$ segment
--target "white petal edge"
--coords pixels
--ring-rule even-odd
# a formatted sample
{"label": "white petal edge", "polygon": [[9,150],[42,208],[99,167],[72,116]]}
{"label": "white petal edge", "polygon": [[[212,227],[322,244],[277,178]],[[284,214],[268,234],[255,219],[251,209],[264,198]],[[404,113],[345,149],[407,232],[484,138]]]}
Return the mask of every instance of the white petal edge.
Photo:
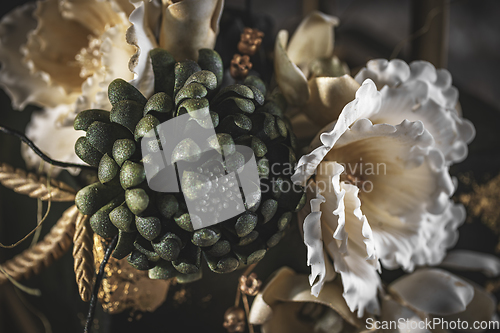
{"label": "white petal edge", "polygon": [[316,198],[310,199],[310,206],[311,212],[304,220],[303,226],[304,238],[304,243],[307,248],[307,265],[311,267],[311,273],[309,277],[309,281],[312,287],[310,292],[317,297],[319,294],[326,280],[326,267],[323,246],[321,220],[321,214],[320,205],[325,202],[325,198],[320,194],[318,193]]}
{"label": "white petal edge", "polygon": [[[452,84],[451,74],[446,69],[437,69],[430,63],[423,61],[415,61],[407,65],[403,60],[395,59],[390,61],[383,59],[376,59],[368,62],[366,67],[361,70],[355,77],[356,81],[360,82],[368,78],[373,79],[379,90],[397,90],[406,86],[410,87],[411,94],[417,93],[420,88],[416,90],[419,82],[427,88],[423,96],[420,96],[421,101],[415,100],[415,115],[411,116],[412,110],[408,110],[411,120],[416,120],[425,108],[437,109],[436,116],[448,118],[444,127],[433,128],[425,118],[420,119],[426,124],[426,128],[439,140],[436,133],[444,130],[446,135],[439,135],[439,137],[446,138],[452,142],[442,142],[441,147],[446,158],[448,164],[460,162],[467,156],[467,145],[475,138],[475,129],[471,122],[459,116],[456,107],[458,100],[458,91]],[[427,116],[435,117],[432,112],[427,112]],[[402,121],[399,117],[396,122]]]}
{"label": "white petal edge", "polygon": [[356,98],[345,106],[336,122],[327,126],[330,130],[327,132],[321,132],[319,137],[322,145],[315,149],[310,153],[301,157],[297,165],[296,171],[292,177],[292,181],[296,184],[305,186],[307,181],[315,172],[317,167],[345,131],[359,118],[365,118],[378,111],[381,103],[381,96],[372,80],[367,79],[356,92]]}
{"label": "white petal edge", "polygon": [[[420,241],[412,255],[411,260],[411,266],[406,269],[413,271],[414,266],[433,265],[437,265],[442,262],[446,255],[446,251],[455,245],[459,236],[458,227],[464,223],[466,215],[465,209],[461,204],[456,204],[450,199],[448,206],[443,213],[438,215],[430,214],[425,214],[421,228],[421,234]],[[500,262],[498,267],[500,270]]]}
{"label": "white petal edge", "polygon": [[367,62],[366,67],[361,69],[355,77],[355,80],[360,84],[367,79],[373,80],[379,90],[383,88],[386,84],[390,87],[395,87],[402,83],[407,81],[410,76],[410,68],[403,60],[395,59],[389,61],[385,59],[375,59]]}

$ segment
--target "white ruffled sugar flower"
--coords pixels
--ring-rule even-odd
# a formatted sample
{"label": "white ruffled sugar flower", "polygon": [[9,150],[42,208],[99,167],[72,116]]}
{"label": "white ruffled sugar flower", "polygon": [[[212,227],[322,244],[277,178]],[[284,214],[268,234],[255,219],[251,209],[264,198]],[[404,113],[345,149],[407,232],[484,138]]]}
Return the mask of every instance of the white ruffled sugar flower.
{"label": "white ruffled sugar flower", "polygon": [[[350,309],[362,317],[365,312],[380,313],[376,293],[382,286],[378,272],[382,266],[391,269],[400,267],[410,272],[418,265],[435,265],[441,262],[448,248],[454,245],[458,236],[456,229],[464,221],[465,213],[463,206],[454,204],[450,197],[456,188],[448,172],[449,164],[466,158],[468,144],[474,136],[474,128],[470,122],[459,117],[454,108],[457,101],[457,91],[451,84],[451,75],[445,70],[436,71],[430,63],[416,62],[409,65],[399,60],[374,60],[356,76],[361,85],[348,76],[338,78],[320,77],[309,81],[311,97],[302,110],[317,122],[334,120],[313,140],[310,153],[300,158],[293,181],[306,186],[311,199],[309,211],[301,212],[306,216],[303,221],[304,241],[308,248],[308,264],[312,269],[310,280],[313,295],[318,295],[324,283],[334,277],[334,271],[340,273],[344,287],[344,297]],[[353,100],[346,105],[341,102],[353,95]]]}
{"label": "white ruffled sugar flower", "polygon": [[[47,154],[54,159],[72,162],[80,162],[74,151],[74,143],[82,135],[72,129],[73,120],[77,113],[85,109],[96,108],[109,110],[111,106],[107,97],[107,88],[110,82],[117,78],[130,81],[146,95],[150,95],[152,85],[147,63],[149,49],[156,47],[162,47],[173,53],[180,61],[184,58],[194,58],[200,48],[213,48],[224,0],[186,0],[175,3],[169,0],[138,1],[118,0],[47,0],[25,5],[14,10],[3,18],[0,24],[0,60],[2,67],[0,74],[0,85],[8,92],[15,108],[22,109],[28,104],[34,104],[45,108],[34,115],[26,130],[26,135]],[[37,167],[40,162],[40,158],[24,146],[22,153],[29,167]],[[195,21],[190,19],[193,15],[197,17]]]}

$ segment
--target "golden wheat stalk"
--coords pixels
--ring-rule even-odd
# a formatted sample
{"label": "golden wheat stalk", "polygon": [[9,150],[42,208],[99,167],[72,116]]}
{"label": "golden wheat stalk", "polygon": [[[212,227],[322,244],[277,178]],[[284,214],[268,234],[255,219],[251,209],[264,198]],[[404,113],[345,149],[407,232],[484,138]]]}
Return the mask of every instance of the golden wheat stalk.
{"label": "golden wheat stalk", "polygon": [[79,213],[75,227],[76,227],[73,239],[73,247],[74,269],[76,277],[76,280],[81,298],[86,302],[90,300],[94,274],[93,242],[93,233],[89,224],[89,216]]}
{"label": "golden wheat stalk", "polygon": [[[75,223],[80,213],[74,204],[73,206],[66,210],[61,217],[44,239],[31,248],[27,249],[1,265],[4,271],[12,278],[16,280],[29,277],[34,274],[38,274],[43,269],[47,267],[54,261],[60,258],[69,248],[72,244],[73,237],[75,230]],[[8,281],[8,277],[4,274],[0,274],[0,284]]]}
{"label": "golden wheat stalk", "polygon": [[51,179],[49,188],[46,176],[38,176],[32,173],[28,173],[21,169],[16,169],[9,165],[4,163],[0,163],[0,183],[18,193],[30,196],[32,198],[39,198],[42,200],[47,201],[50,197],[52,201],[57,201],[61,202],[68,201],[74,201],[76,191],[71,187],[63,182]]}

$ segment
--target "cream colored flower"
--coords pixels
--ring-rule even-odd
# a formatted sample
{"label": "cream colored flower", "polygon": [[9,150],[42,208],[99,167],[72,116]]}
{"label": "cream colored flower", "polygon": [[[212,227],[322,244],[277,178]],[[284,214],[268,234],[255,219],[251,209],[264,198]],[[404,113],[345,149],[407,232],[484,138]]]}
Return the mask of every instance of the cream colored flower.
{"label": "cream colored flower", "polygon": [[[107,0],[103,1],[91,0],[87,1],[77,0],[47,0],[17,8],[3,19],[1,35],[0,60],[3,64],[0,74],[0,83],[11,96],[14,107],[23,108],[28,104],[34,104],[45,107],[56,107],[62,104],[73,104],[87,89],[87,99],[94,101],[94,97],[88,87],[105,86],[109,78],[122,77],[127,80],[133,77],[126,67],[122,69],[123,60],[127,63],[134,50],[133,46],[128,45],[125,39],[125,32],[130,25],[127,18],[133,7],[125,1]],[[118,58],[117,50],[124,50]],[[113,55],[109,49],[113,49]]]}
{"label": "cream colored flower", "polygon": [[[379,319],[381,323],[395,321],[406,325],[393,329],[380,329],[379,332],[406,332],[413,333],[430,331],[426,329],[418,329],[418,324],[426,320],[442,324],[436,325],[435,329],[442,332],[451,332],[453,325],[460,323],[459,330],[465,332],[481,332],[485,329],[474,329],[474,324],[495,322],[497,301],[491,294],[478,285],[441,269],[420,269],[411,274],[398,279],[388,286],[388,294],[383,298],[381,315]],[[498,276],[500,272],[500,259],[487,254],[459,250],[451,252],[444,260],[442,266],[449,266],[459,270],[481,270],[490,277]]]}
{"label": "cream colored flower", "polygon": [[378,313],[377,291],[382,286],[378,274],[381,262],[384,267],[391,269],[400,267],[410,272],[418,265],[437,265],[444,257],[446,250],[456,242],[458,226],[463,222],[465,215],[463,207],[450,200],[455,188],[448,172],[448,164],[465,157],[463,151],[474,135],[474,129],[470,122],[458,117],[454,111],[433,98],[445,95],[431,89],[442,89],[422,76],[418,78],[410,76],[392,87],[384,86],[379,92],[373,80],[367,79],[355,93],[355,99],[344,106],[336,96],[347,86],[340,81],[348,78],[315,78],[309,82],[313,96],[303,108],[310,113],[319,113],[337,119],[320,132],[311,145],[312,152],[300,159],[293,180],[305,186],[309,178],[310,214],[305,217],[303,225],[305,243],[308,247],[308,264],[313,267],[310,279],[313,294],[317,295],[326,281],[331,259],[336,272],[340,272],[344,287],[344,297],[352,311],[356,310],[361,317],[365,312]]}
{"label": "cream colored flower", "polygon": [[133,25],[127,34],[127,38],[130,43],[136,46],[137,50],[130,62],[130,69],[136,73],[136,79],[132,83],[147,95],[151,94],[154,88],[152,67],[149,58],[149,50],[159,47],[168,50],[178,62],[188,59],[197,60],[198,56],[198,50],[204,48],[213,48],[219,31],[219,23],[225,0],[184,0],[177,2],[169,0],[163,0],[150,3],[142,2],[135,3],[136,8],[130,17],[130,21]]}
{"label": "cream colored flower", "polygon": [[262,292],[257,295],[253,302],[249,317],[249,322],[254,325],[261,325],[262,333],[304,333],[315,332],[322,333],[355,332],[364,325],[349,309],[342,297],[342,288],[339,281],[327,283],[318,298],[311,296],[309,289],[308,279],[306,275],[297,274],[289,268],[285,267],[277,271],[266,285]]}
{"label": "cream colored flower", "polygon": [[333,27],[337,26],[339,22],[337,18],[318,12],[311,12],[301,23],[288,43],[288,32],[284,30],[279,31],[276,39],[274,53],[274,65],[276,80],[282,92],[288,103],[294,106],[305,104],[309,99],[310,94],[308,85],[308,81],[311,77],[322,76],[341,76],[349,71],[333,54],[334,42]]}
{"label": "cream colored flower", "polygon": [[[35,104],[44,107],[42,111],[35,113],[26,130],[27,135],[51,158],[74,162],[79,161],[74,152],[74,143],[78,137],[72,128],[72,122],[77,112],[89,108],[110,108],[107,96],[107,85],[114,79],[119,77],[128,80],[133,80],[133,74],[127,69],[127,64],[135,49],[126,42],[125,34],[130,25],[128,18],[133,6],[123,0],[88,1],[76,0],[47,0],[24,6],[16,9],[4,18],[1,27],[2,42],[0,48],[0,60],[3,64],[0,74],[0,84],[10,94],[14,108],[23,108],[28,104]],[[37,167],[42,160],[23,144],[22,153],[29,167]],[[58,172],[59,168],[54,168],[53,172]]]}
{"label": "cream colored flower", "polygon": [[[65,161],[78,161],[74,151],[74,144],[79,135],[66,135],[68,129],[72,129],[73,119],[79,111],[91,108],[110,110],[111,106],[107,97],[107,87],[112,80],[119,78],[130,81],[146,95],[152,94],[152,74],[147,65],[149,50],[154,47],[162,47],[180,57],[196,58],[198,48],[214,47],[223,0],[187,0],[177,3],[169,1],[137,1],[132,4],[125,0],[46,0],[18,8],[4,18],[0,26],[0,60],[3,64],[0,74],[0,85],[10,94],[14,107],[22,108],[31,103],[46,108],[29,123],[25,133],[52,158],[67,157]],[[23,154],[29,167],[36,167],[41,160],[23,145]],[[53,141],[66,136],[67,141],[63,144]]]}

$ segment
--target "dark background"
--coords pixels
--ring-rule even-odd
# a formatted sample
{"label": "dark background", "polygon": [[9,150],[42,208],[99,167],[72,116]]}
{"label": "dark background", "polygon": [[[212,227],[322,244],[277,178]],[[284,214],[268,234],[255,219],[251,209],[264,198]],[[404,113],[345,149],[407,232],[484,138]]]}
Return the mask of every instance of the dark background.
{"label": "dark background", "polygon": [[[473,183],[486,184],[499,174],[500,162],[500,82],[498,78],[500,58],[500,2],[495,0],[465,1],[451,1],[449,21],[449,45],[447,67],[453,75],[454,85],[460,90],[460,101],[464,116],[473,122],[477,131],[476,138],[470,146],[469,156],[464,162],[452,167],[451,173],[463,181],[465,175],[471,182],[460,181],[456,198],[473,190]],[[167,302],[153,314],[145,313],[140,320],[129,321],[129,313],[113,316],[106,315],[98,308],[99,328],[94,332],[173,332],[181,329],[191,332],[225,332],[221,325],[224,311],[232,305],[240,272],[224,275],[217,275],[204,268],[204,279],[185,287],[178,285],[171,288]],[[318,3],[325,12],[339,16],[341,23],[336,30],[336,53],[354,70],[363,66],[367,60],[374,58],[389,58],[398,44],[409,37],[415,29],[412,18],[412,0],[323,0]],[[42,290],[42,297],[30,296],[15,290],[10,284],[0,285],[0,332],[45,332],[40,315],[48,321],[53,332],[82,332],[82,321],[88,305],[80,300],[75,282],[71,253],[67,254],[39,275],[21,283]],[[0,242],[9,244],[21,238],[35,226],[37,202],[0,186]],[[251,5],[256,21],[268,30],[264,43],[271,50],[277,29],[294,30],[302,18],[304,2],[299,0],[254,0]],[[265,279],[276,268],[287,265],[305,273],[305,250],[297,230],[291,230],[278,246],[269,252],[255,270],[261,279]],[[496,228],[486,226],[480,215],[470,218],[460,229],[460,239],[456,247],[497,254],[495,250],[499,236]],[[12,111],[8,96],[2,91],[0,95],[0,124],[23,131],[35,107],[29,107],[22,112]],[[14,138],[0,133],[0,162],[6,162],[16,167],[25,167],[20,154],[20,143]],[[231,14],[225,16],[223,30],[226,37],[239,36],[238,25],[231,21],[245,6],[245,0],[226,0],[226,7]],[[42,237],[70,204],[53,203],[50,215],[43,228]],[[0,262],[6,261],[29,246],[29,240],[14,249],[0,249]],[[399,57],[409,62],[414,55],[411,39],[403,47]],[[1,16],[25,1],[2,1],[0,11]],[[181,304],[172,300],[173,296],[184,287],[187,293],[187,301]],[[489,281],[477,272],[463,275],[483,285]],[[384,271],[384,278],[390,280],[400,275],[400,271]],[[228,50],[220,48],[220,40],[217,47],[221,54]],[[209,295],[210,301],[200,301]],[[500,203],[500,197],[492,199]],[[496,225],[500,224],[497,216]],[[314,1],[305,4],[310,6]]]}

